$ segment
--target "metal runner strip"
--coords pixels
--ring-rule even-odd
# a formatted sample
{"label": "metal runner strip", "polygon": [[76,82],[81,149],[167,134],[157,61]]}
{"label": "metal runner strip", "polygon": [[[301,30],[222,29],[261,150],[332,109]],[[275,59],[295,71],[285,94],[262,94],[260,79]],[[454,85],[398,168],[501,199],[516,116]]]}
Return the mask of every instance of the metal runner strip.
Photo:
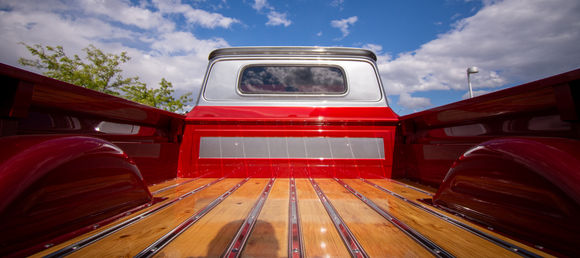
{"label": "metal runner strip", "polygon": [[360,180],[364,182],[377,188],[382,191],[392,195],[410,204],[415,207],[424,211],[432,215],[445,221],[469,232],[493,243],[499,246],[509,250],[515,253],[524,257],[543,257],[524,249],[496,237],[479,230],[455,219],[444,214],[425,207],[396,193],[378,185],[364,179],[360,178]]}
{"label": "metal runner strip", "polygon": [[195,178],[194,178],[190,180],[189,180],[176,184],[166,187],[151,193],[151,195],[155,195],[162,192],[172,189],[177,187],[188,183],[197,180],[201,178],[199,177]]}
{"label": "metal runner strip", "polygon": [[299,258],[304,257],[304,251],[300,224],[298,206],[298,200],[296,192],[296,187],[295,180],[296,179],[292,178],[288,181],[290,182],[290,186],[289,190],[290,194],[289,209],[290,214],[289,219],[289,244],[288,248],[290,258]]}
{"label": "metal runner strip", "polygon": [[151,245],[143,250],[141,252],[134,256],[139,258],[144,257],[152,257],[158,253],[162,249],[170,243],[176,238],[198,221],[205,215],[249,180],[249,177],[244,179],[237,184],[219,197],[214,200],[199,211],[194,214],[189,218],[173,229],[155,242]]}
{"label": "metal runner strip", "polygon": [[102,239],[112,234],[136,223],[186,198],[209,187],[210,186],[223,180],[226,177],[222,177],[207,184],[197,188],[170,201],[154,208],[140,215],[127,220],[97,234],[88,237],[73,244],[63,248],[43,257],[63,257],[77,251]]}
{"label": "metal runner strip", "polygon": [[422,235],[388,212],[381,208],[369,199],[359,193],[351,187],[338,178],[333,178],[344,187],[378,213],[385,218],[395,226],[429,251],[433,254],[438,257],[454,257],[454,256],[424,236]]}
{"label": "metal runner strip", "polygon": [[401,182],[387,178],[384,179],[386,180],[393,183],[409,188],[422,193],[430,196],[434,196],[435,195],[429,192],[413,186],[405,184]]}
{"label": "metal runner strip", "polygon": [[265,187],[263,191],[258,200],[254,205],[252,209],[243,223],[235,236],[232,240],[222,257],[235,258],[240,257],[242,250],[246,243],[252,230],[263,207],[268,197],[273,185],[275,181],[275,178],[271,178]]}
{"label": "metal runner strip", "polygon": [[330,216],[333,223],[345,244],[350,253],[352,257],[369,257],[368,255],[354,236],[350,230],[337,212],[332,205],[329,200],[313,178],[309,178],[310,181],[314,189],[325,208]]}

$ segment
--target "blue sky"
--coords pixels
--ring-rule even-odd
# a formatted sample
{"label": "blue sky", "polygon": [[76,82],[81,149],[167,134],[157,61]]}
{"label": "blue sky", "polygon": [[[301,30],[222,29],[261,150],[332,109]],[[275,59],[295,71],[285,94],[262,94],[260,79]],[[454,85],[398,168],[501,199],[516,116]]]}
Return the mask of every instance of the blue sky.
{"label": "blue sky", "polygon": [[91,44],[109,53],[127,52],[133,59],[122,65],[125,77],[138,76],[150,87],[156,87],[162,77],[171,81],[179,93],[192,91],[197,94],[203,78],[209,52],[216,48],[234,46],[327,46],[360,47],[373,50],[379,57],[378,63],[385,90],[394,111],[402,115],[457,101],[467,96],[466,67],[479,66],[480,73],[473,75],[472,80],[476,95],[482,94],[580,68],[580,0],[469,0],[375,1],[329,0],[312,1],[230,0],[0,0],[0,62],[15,66],[19,57],[32,58],[20,42],[64,47],[67,54],[82,54],[81,49]]}

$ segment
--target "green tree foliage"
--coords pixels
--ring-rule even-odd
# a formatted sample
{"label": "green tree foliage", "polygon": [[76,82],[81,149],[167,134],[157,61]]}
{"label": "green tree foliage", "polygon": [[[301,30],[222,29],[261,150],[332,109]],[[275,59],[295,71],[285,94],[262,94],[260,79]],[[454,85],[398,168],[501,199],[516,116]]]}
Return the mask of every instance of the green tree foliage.
{"label": "green tree foliage", "polygon": [[155,89],[147,89],[146,85],[141,83],[142,84],[124,87],[123,90],[125,93],[124,97],[130,100],[135,101],[158,108],[173,112],[179,111],[184,107],[185,103],[194,100],[189,97],[193,94],[189,92],[183,95],[177,100],[170,94],[174,92],[172,88],[172,84],[163,78],[159,84],[161,88]]}
{"label": "green tree foliage", "polygon": [[53,47],[49,46],[44,47],[37,44],[33,46],[20,42],[19,44],[24,45],[32,55],[38,58],[34,60],[21,58],[17,62],[24,66],[34,67],[40,70],[46,70],[43,74],[49,77],[94,90],[117,96],[120,96],[133,101],[174,112],[181,110],[187,102],[192,101],[191,97],[191,92],[185,94],[176,99],[171,95],[174,91],[171,84],[163,78],[160,83],[160,89],[147,89],[146,84],[139,81],[139,77],[123,78],[121,74],[122,70],[119,66],[131,59],[124,51],[120,55],[108,53],[104,53],[92,44],[82,50],[86,53],[86,62],[77,55],[71,58],[66,55],[62,46]]}

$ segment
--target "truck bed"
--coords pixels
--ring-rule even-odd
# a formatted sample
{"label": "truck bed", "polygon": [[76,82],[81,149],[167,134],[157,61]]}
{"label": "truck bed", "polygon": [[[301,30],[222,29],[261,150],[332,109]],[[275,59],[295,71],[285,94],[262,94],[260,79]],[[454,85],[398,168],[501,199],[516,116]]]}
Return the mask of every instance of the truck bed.
{"label": "truck bed", "polygon": [[[350,257],[349,249],[337,229],[322,200],[328,201],[355,239],[351,251],[354,256],[387,257],[430,257],[434,256],[483,257],[552,256],[543,252],[473,224],[468,221],[435,208],[416,200],[433,198],[427,186],[422,189],[392,180],[377,179],[289,178],[178,178],[160,184],[148,186],[154,197],[167,199],[94,231],[49,248],[32,256],[37,257],[68,254],[72,257],[133,257],[137,255],[161,257],[218,257],[225,254],[232,242],[240,237],[237,231],[243,231],[247,218],[252,225],[251,215],[257,214],[257,219],[244,244],[237,251],[244,257],[285,257],[301,255],[305,257]],[[291,232],[291,188],[296,190],[298,231]],[[369,204],[374,204],[395,219],[385,218]],[[411,231],[425,239],[415,240],[406,233]],[[220,202],[207,213],[202,212],[216,200]],[[252,211],[261,198],[263,198],[263,208]],[[425,241],[434,243],[437,251],[424,246]],[[466,227],[476,230],[472,233],[460,227]],[[444,216],[437,216],[425,210],[433,211]],[[293,244],[292,234],[298,235]],[[397,227],[397,220],[403,223]],[[189,222],[187,229],[182,226]],[[230,249],[228,254],[237,252]]]}

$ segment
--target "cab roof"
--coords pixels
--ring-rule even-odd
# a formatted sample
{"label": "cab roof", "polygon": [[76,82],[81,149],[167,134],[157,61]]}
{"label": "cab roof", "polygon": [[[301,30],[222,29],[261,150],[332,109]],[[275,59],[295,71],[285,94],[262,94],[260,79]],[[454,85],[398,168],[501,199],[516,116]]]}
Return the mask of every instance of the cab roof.
{"label": "cab roof", "polygon": [[370,58],[377,62],[377,57],[372,51],[364,49],[354,48],[326,47],[236,47],[232,48],[227,48],[217,49],[211,52],[208,58],[210,60],[219,56],[232,55],[302,55],[325,56],[335,55],[342,56],[357,56]]}

